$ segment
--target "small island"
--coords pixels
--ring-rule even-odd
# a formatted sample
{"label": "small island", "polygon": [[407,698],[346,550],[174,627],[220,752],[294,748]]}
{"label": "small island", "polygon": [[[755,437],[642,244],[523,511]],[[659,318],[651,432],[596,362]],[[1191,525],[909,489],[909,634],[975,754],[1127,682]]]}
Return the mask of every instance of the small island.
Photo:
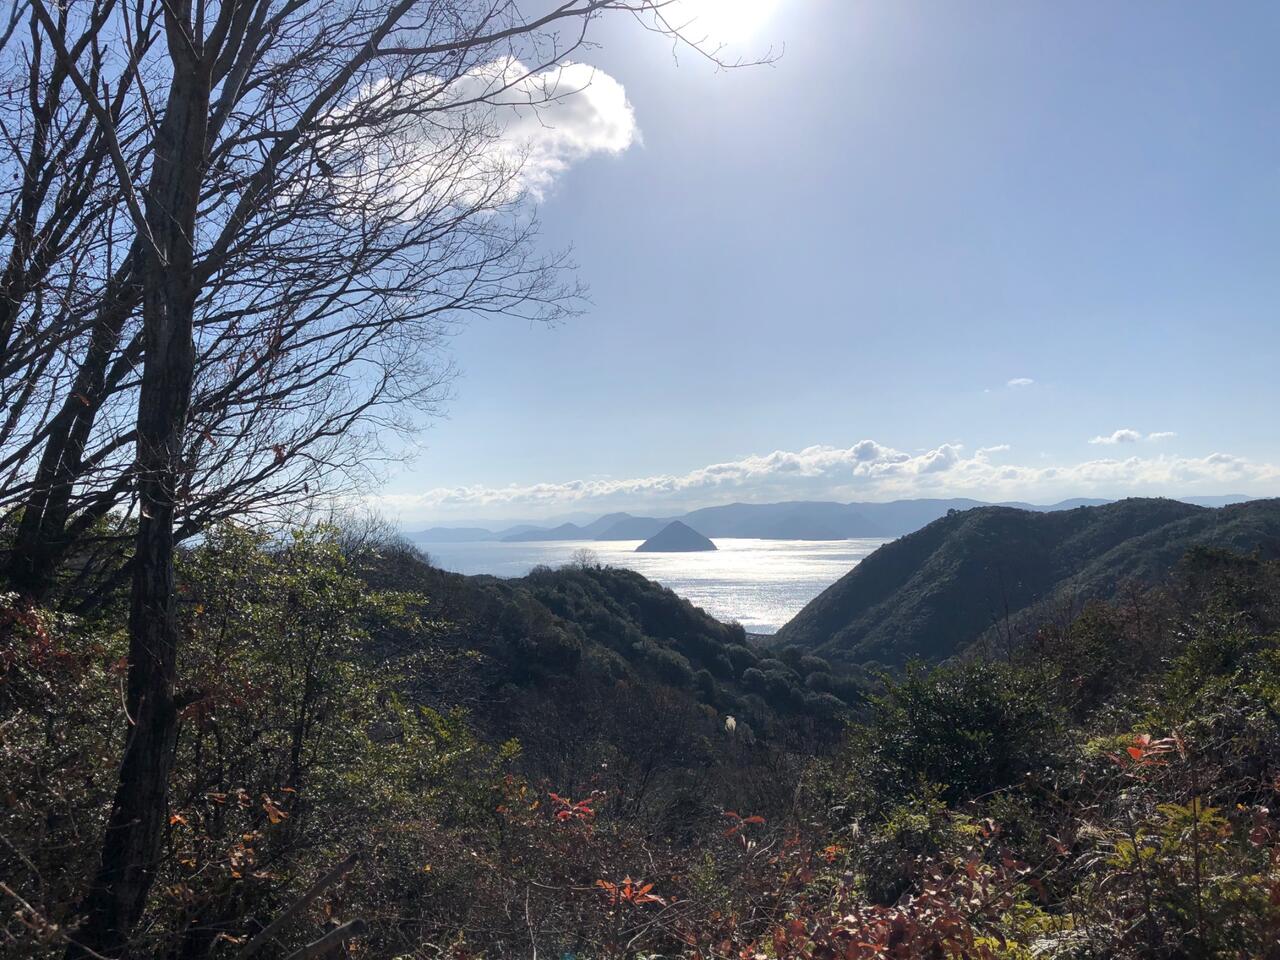
{"label": "small island", "polygon": [[636,552],[682,552],[713,551],[717,549],[712,541],[680,521],[673,521],[636,548]]}

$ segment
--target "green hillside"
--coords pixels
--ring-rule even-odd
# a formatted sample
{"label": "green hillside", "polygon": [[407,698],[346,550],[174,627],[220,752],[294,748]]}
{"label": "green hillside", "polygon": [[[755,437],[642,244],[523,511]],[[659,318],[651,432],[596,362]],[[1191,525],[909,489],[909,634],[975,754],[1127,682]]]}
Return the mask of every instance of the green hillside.
{"label": "green hillside", "polygon": [[[441,571],[408,551],[366,556],[361,575],[374,589],[396,591],[425,599],[433,616],[428,626],[400,631],[383,624],[374,633],[377,656],[392,659],[428,646],[454,654],[458,669],[417,674],[415,697],[470,706],[487,733],[497,738],[517,735],[525,745],[528,764],[541,774],[546,761],[561,752],[564,732],[596,744],[598,755],[617,753],[627,738],[624,726],[663,727],[679,719],[668,741],[697,741],[703,753],[724,742],[725,718],[733,716],[739,739],[779,742],[829,731],[861,693],[851,681],[833,677],[830,665],[815,656],[785,662],[751,643],[740,625],[722,623],[668,589],[630,570],[584,563],[554,569],[542,567],[519,579],[465,576]],[[627,724],[604,721],[626,703]],[[662,765],[679,766],[678,751]],[[536,745],[544,734],[550,737],[543,750]]]}
{"label": "green hillside", "polygon": [[1191,546],[1206,545],[1248,551],[1260,548],[1273,553],[1280,542],[1280,500],[1265,500],[1212,509],[1164,499],[1130,499],[1111,504],[1052,512],[988,507],[953,513],[881,548],[803,608],[776,636],[779,643],[803,648],[846,663],[899,665],[916,656],[933,662],[952,656],[982,637],[1008,639],[1025,633],[1056,610],[1075,610],[1083,600],[1112,598],[1126,581],[1153,582],[1166,575]]}

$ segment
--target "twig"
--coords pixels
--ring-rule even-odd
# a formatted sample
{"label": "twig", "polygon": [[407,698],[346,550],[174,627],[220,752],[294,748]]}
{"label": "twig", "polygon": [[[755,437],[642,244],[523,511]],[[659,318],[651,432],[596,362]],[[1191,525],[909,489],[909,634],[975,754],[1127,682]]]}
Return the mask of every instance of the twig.
{"label": "twig", "polygon": [[367,932],[367,925],[363,919],[355,919],[334,929],[290,955],[286,960],[315,960],[328,954],[339,947],[350,938],[363,935]]}
{"label": "twig", "polygon": [[[237,955],[237,960],[246,960],[254,954],[276,935],[285,925],[312,902],[326,889],[347,874],[358,863],[359,855],[354,852],[313,883],[301,897],[282,912],[279,916],[256,935]],[[303,950],[310,949],[304,946]]]}
{"label": "twig", "polygon": [[0,891],[12,898],[34,919],[39,926],[51,931],[62,941],[73,946],[95,960],[111,960],[84,945],[77,942],[60,929],[58,925],[50,921],[38,910],[4,882],[0,880]]}

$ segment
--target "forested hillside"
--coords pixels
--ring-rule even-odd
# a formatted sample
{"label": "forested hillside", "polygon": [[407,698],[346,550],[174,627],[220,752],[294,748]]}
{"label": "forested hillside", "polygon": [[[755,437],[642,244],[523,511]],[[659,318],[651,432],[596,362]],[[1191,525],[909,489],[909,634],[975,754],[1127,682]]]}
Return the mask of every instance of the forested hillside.
{"label": "forested hillside", "polygon": [[955,512],[876,551],[806,606],[775,636],[778,644],[793,644],[847,664],[901,666],[915,656],[934,663],[960,652],[982,638],[1002,647],[1025,639],[1043,620],[1071,618],[1087,600],[1111,598],[1128,585],[1149,585],[1165,577],[1190,547],[1205,545],[1280,555],[1280,500],[1264,500],[1212,509],[1164,499],[1130,499],[1111,504],[1046,513],[994,506]]}
{"label": "forested hillside", "polygon": [[[664,736],[650,741],[674,756],[676,743],[705,737],[717,749],[726,745],[725,721],[732,716],[737,741],[786,742],[800,737],[813,748],[837,729],[839,717],[862,697],[859,685],[836,678],[822,658],[789,656],[786,662],[750,642],[740,625],[721,623],[667,589],[630,570],[601,566],[590,558],[556,569],[543,567],[520,579],[463,576],[442,571],[404,548],[360,556],[360,575],[375,588],[405,592],[427,603],[432,616],[418,631],[378,630],[374,639],[380,653],[393,656],[429,645],[458,656],[459,668],[414,679],[429,699],[471,704],[478,722],[497,735],[520,737],[528,745],[546,738],[546,751],[537,751],[538,763],[564,762],[565,732],[573,732],[576,746],[633,731],[667,730]],[[617,742],[599,748],[617,750]]]}
{"label": "forested hillside", "polygon": [[[996,662],[980,658],[931,670],[917,664],[865,691],[792,648],[779,660],[639,575],[583,562],[511,582],[441,573],[405,546],[313,530],[282,544],[224,526],[179,560],[184,683],[165,838],[134,948],[140,956],[233,957],[247,947],[280,958],[330,928],[369,955],[481,956],[874,958],[1274,957],[1280,926],[1280,824],[1273,812],[1280,768],[1280,563],[1200,549],[1178,564],[1173,579],[1044,628]],[[33,608],[5,595],[0,653],[1,891],[12,907],[0,933],[0,957],[57,957],[78,934],[81,878],[93,869],[114,783],[123,648],[119,594],[79,617]]]}

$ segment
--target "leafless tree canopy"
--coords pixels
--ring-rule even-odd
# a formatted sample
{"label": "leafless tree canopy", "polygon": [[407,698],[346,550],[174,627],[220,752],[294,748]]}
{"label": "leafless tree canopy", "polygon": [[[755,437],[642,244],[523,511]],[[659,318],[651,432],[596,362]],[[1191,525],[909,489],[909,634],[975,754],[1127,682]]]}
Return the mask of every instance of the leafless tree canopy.
{"label": "leafless tree canopy", "polygon": [[198,197],[190,239],[194,371],[175,495],[179,538],[220,517],[262,515],[299,499],[362,484],[386,455],[386,437],[410,430],[443,399],[451,371],[439,343],[461,316],[482,312],[546,321],[573,309],[578,291],[564,275],[564,257],[537,253],[531,243],[536,224],[519,196],[519,157],[495,148],[503,129],[499,109],[531,109],[574,92],[548,71],[582,48],[593,20],[609,11],[633,14],[652,29],[669,30],[662,3],[585,0],[556,4],[485,0],[330,0],[164,4],[156,0],[20,0],[10,8],[0,36],[0,210],[6,238],[0,304],[0,506],[17,526],[23,576],[38,588],[69,547],[105,533],[104,522],[137,510],[137,405],[145,347],[142,325],[145,262],[157,239],[147,220],[176,80],[191,71],[196,113],[208,98],[202,159],[190,173]]}
{"label": "leafless tree canopy", "polygon": [[85,922],[67,957],[125,956],[155,876],[181,709],[175,543],[222,516],[256,517],[361,482],[381,457],[381,437],[408,430],[440,400],[449,375],[438,344],[456,319],[479,311],[543,321],[572,309],[577,291],[562,280],[563,258],[538,256],[530,242],[536,225],[520,202],[520,156],[502,143],[502,110],[531,109],[570,94],[556,69],[584,44],[597,17],[623,12],[678,40],[663,0],[68,0],[13,0],[0,34],[0,207],[6,246],[0,289],[0,510],[10,548],[6,577],[30,598],[46,595],[69,553],[113,538],[110,524],[133,520],[124,747],[98,870],[82,901]]}

